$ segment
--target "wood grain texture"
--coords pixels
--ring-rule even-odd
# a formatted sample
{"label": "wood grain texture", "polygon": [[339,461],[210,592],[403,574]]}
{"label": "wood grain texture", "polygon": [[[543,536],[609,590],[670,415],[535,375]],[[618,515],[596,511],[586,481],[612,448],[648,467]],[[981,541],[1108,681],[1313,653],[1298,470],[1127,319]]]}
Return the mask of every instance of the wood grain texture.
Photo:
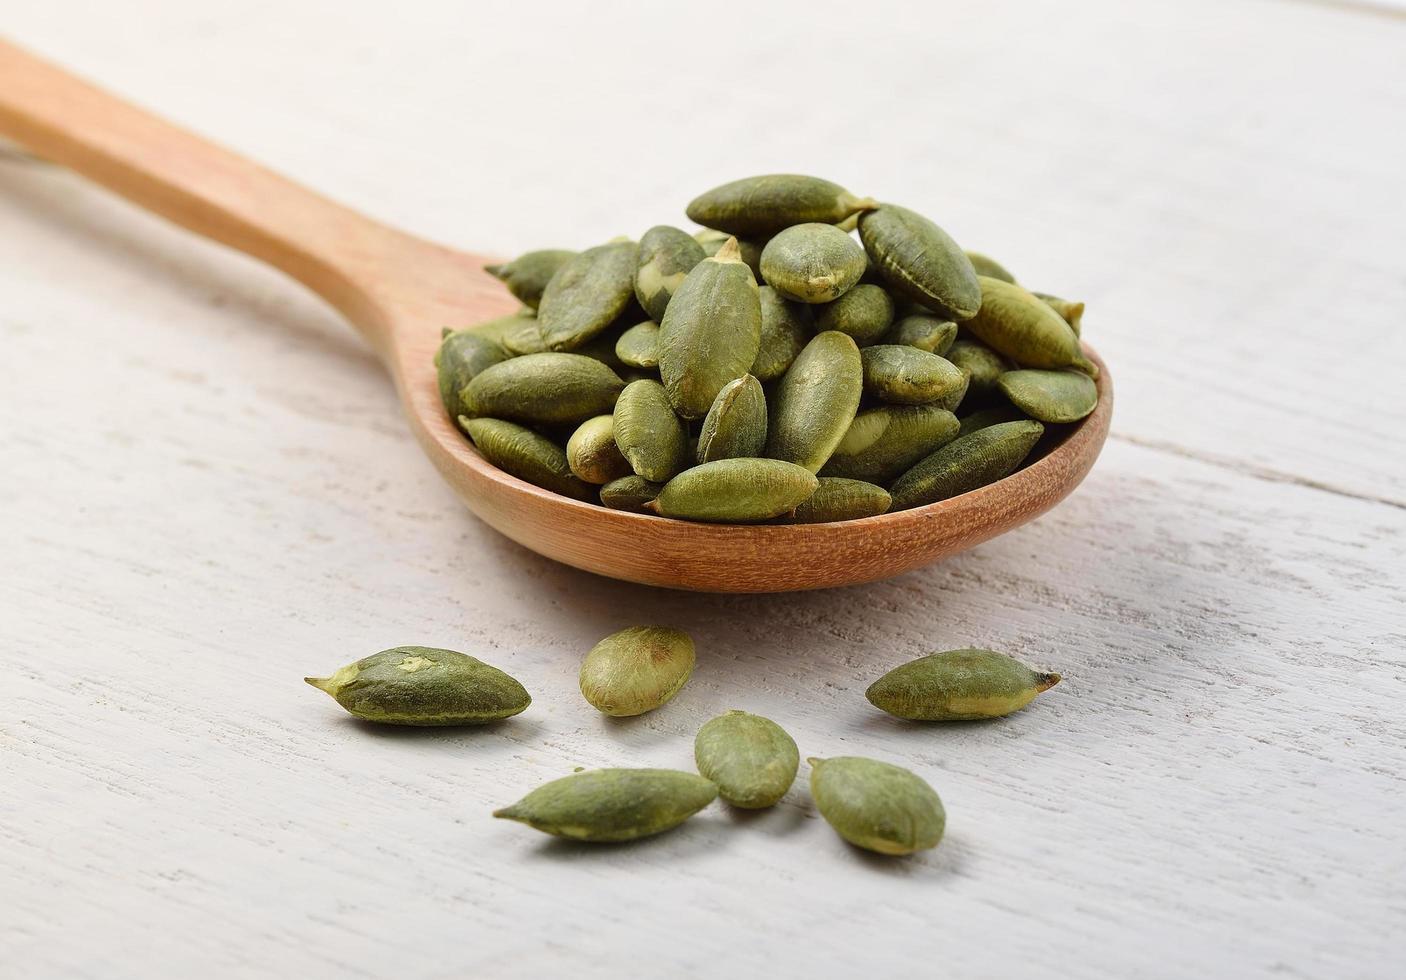
{"label": "wood grain texture", "polygon": [[[1028,282],[1088,301],[1087,335],[1117,374],[1118,411],[1104,455],[1078,492],[1037,521],[932,568],[873,585],[779,597],[684,594],[613,582],[536,557],[470,517],[417,448],[377,360],[332,311],[267,269],[140,213],[62,172],[9,156],[0,160],[0,677],[0,977],[618,975],[621,958],[666,976],[928,974],[986,977],[1396,977],[1406,916],[1403,776],[1406,525],[1400,447],[1406,282],[1399,275],[1400,163],[1406,24],[1309,4],[1241,2],[865,7],[880,44],[807,24],[815,5],[759,9],[754,33],[722,43],[698,8],[649,6],[621,22],[574,6],[476,11],[453,5],[178,3],[4,5],[11,36],[388,223],[477,252],[580,245],[676,219],[690,194],[739,173],[806,168],[933,213],[962,242],[996,255]],[[914,768],[944,795],[950,838],[916,861],[884,862],[847,849],[815,815],[802,784],[775,811],[748,817],[714,806],[671,835],[624,849],[563,846],[486,814],[576,765],[689,765],[696,727],[732,706],[775,717],[810,755],[869,754]],[[474,732],[389,733],[357,725],[300,677],[405,641],[459,647],[513,672],[535,696],[528,713]],[[866,706],[862,689],[889,666],[932,649],[971,643],[1007,649],[1066,678],[1023,713],[993,724],[935,728],[903,724]],[[574,688],[580,656],[612,629],[651,620],[688,628],[699,645],[695,678],[666,709],[623,724],[595,715]],[[870,121],[863,140],[797,119],[786,78],[837,62],[848,67],[826,119]],[[712,70],[642,86],[638,66],[597,56],[625,43]],[[628,106],[652,128],[600,139],[600,106]]]}

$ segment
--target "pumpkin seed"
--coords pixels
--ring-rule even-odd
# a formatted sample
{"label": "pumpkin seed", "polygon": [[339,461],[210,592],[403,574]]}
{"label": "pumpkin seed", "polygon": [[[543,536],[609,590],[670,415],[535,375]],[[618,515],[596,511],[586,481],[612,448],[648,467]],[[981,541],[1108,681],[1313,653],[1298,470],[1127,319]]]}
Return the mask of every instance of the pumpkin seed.
{"label": "pumpkin seed", "polygon": [[474,333],[459,331],[450,333],[444,337],[434,359],[440,396],[451,420],[467,411],[460,397],[461,390],[481,371],[508,358],[508,352],[497,342]]}
{"label": "pumpkin seed", "polygon": [[760,456],[765,445],[767,428],[767,414],[765,397],[759,381],[750,374],[727,384],[719,393],[703,422],[694,458],[700,463],[729,458]]}
{"label": "pumpkin seed", "polygon": [[327,678],[306,677],[305,681],[332,696],[349,714],[367,721],[408,726],[439,726],[487,723],[518,714],[527,708],[532,700],[522,685],[508,674],[473,657],[450,650],[417,646],[404,646],[385,650],[342,667]]}
{"label": "pumpkin seed", "polygon": [[718,786],[720,795],[728,804],[747,809],[759,809],[776,805],[790,788],[798,771],[799,755],[796,743],[786,731],[770,719],[738,710],[732,710],[705,723],[697,734],[695,741],[695,760],[700,774]]}
{"label": "pumpkin seed", "polygon": [[701,228],[691,236],[700,244],[703,249],[706,257],[713,257],[731,236],[725,232],[710,228]]}
{"label": "pumpkin seed", "polygon": [[535,310],[524,307],[520,312],[499,317],[456,330],[444,329],[444,335],[451,333],[464,333],[482,337],[501,344],[505,336],[519,325],[521,319],[535,319]]}
{"label": "pumpkin seed", "polygon": [[1076,337],[1081,336],[1081,320],[1086,306],[1083,302],[1066,300],[1046,293],[1033,292],[1032,294],[1043,301],[1060,315],[1075,333]]}
{"label": "pumpkin seed", "polygon": [[1060,682],[1060,674],[1037,672],[1009,656],[991,650],[968,648],[930,654],[893,669],[874,682],[866,691],[867,700],[882,710],[903,719],[931,721],[971,720],[1004,716],[1023,708],[1040,693]]}
{"label": "pumpkin seed", "polygon": [[993,406],[973,412],[959,419],[960,425],[958,437],[963,436],[983,428],[1002,423],[1023,420],[1028,416],[1010,404]]}
{"label": "pumpkin seed", "polygon": [[688,434],[683,424],[675,414],[663,386],[658,381],[638,380],[625,387],[615,407],[614,432],[620,449],[635,474],[653,482],[665,482],[687,465]]}
{"label": "pumpkin seed", "polygon": [[537,308],[547,284],[560,267],[577,255],[575,251],[550,249],[530,251],[505,264],[485,266],[485,271],[502,281],[515,298],[532,309]]}
{"label": "pumpkin seed", "polygon": [[887,512],[891,502],[890,494],[881,487],[864,481],[845,478],[822,476],[814,493],[797,507],[793,519],[797,523],[820,523],[844,521],[874,516]]}
{"label": "pumpkin seed", "polygon": [[858,847],[886,855],[904,855],[938,846],[945,829],[945,810],[937,793],[922,779],[907,769],[875,760],[857,757],[840,757],[828,759],[807,759],[812,768],[810,780],[812,796],[821,815],[843,839]]}
{"label": "pumpkin seed", "polygon": [[955,341],[958,330],[957,323],[926,313],[915,313],[900,317],[893,326],[877,343],[905,345],[944,357]]}
{"label": "pumpkin seed", "polygon": [[954,320],[967,320],[977,312],[982,298],[976,275],[967,256],[939,226],[913,211],[895,205],[884,204],[860,217],[859,232],[863,245],[889,284],[899,293]]}
{"label": "pumpkin seed", "polygon": [[914,406],[882,406],[862,412],[856,417],[820,474],[825,477],[845,477],[877,484],[886,484],[956,437],[958,432],[958,421],[951,412],[933,405]]}
{"label": "pumpkin seed", "polygon": [[1097,367],[1083,356],[1078,338],[1066,322],[1052,308],[1020,286],[987,277],[980,277],[982,299],[980,311],[964,325],[968,330],[990,347],[1024,367],[1039,368],[1075,367],[1097,377]]}
{"label": "pumpkin seed", "polygon": [[917,507],[966,493],[1001,479],[1018,468],[1043,433],[1043,425],[1034,421],[1014,421],[986,427],[954,440],[919,462],[895,481],[890,490],[895,510]]}
{"label": "pumpkin seed", "polygon": [[990,277],[1012,283],[1016,283],[1016,279],[1007,269],[994,259],[981,253],[970,251],[966,253],[977,275]]}
{"label": "pumpkin seed", "polygon": [[461,415],[458,419],[460,427],[466,431],[484,457],[500,469],[529,483],[580,500],[590,500],[594,494],[592,488],[572,473],[565,451],[546,437],[515,423],[493,418],[471,419]]}
{"label": "pumpkin seed", "polygon": [[611,415],[601,415],[589,419],[578,427],[567,442],[566,455],[571,471],[584,482],[592,484],[604,484],[631,473],[631,466],[619,449],[614,437],[614,421]]}
{"label": "pumpkin seed", "polygon": [[604,769],[576,773],[540,786],[514,805],[494,811],[493,816],[518,821],[548,834],[582,841],[617,842],[638,839],[675,828],[717,798],[717,786],[701,776],[679,771],[659,769]]}
{"label": "pumpkin seed", "polygon": [[855,416],[863,390],[863,368],[859,350],[852,338],[839,332],[826,331],[816,335],[796,358],[779,383],[772,401],[766,456],[798,464],[814,473],[823,466],[844,436]]}
{"label": "pumpkin seed", "polygon": [[853,287],[838,299],[818,307],[816,321],[817,330],[835,330],[851,336],[861,348],[875,343],[890,329],[894,315],[894,304],[886,290],[879,286],[862,284]]}
{"label": "pumpkin seed", "polygon": [[657,496],[663,485],[632,474],[606,484],[600,488],[601,503],[607,508],[640,513],[645,512],[645,505]]}
{"label": "pumpkin seed", "polygon": [[645,321],[625,330],[617,341],[615,347],[615,354],[623,364],[634,368],[649,369],[658,368],[658,325],[653,321]]}
{"label": "pumpkin seed", "polygon": [[661,322],[658,351],[661,377],[675,411],[685,419],[703,418],[724,385],[746,374],[758,353],[761,335],[761,310],[757,285],[750,270],[741,262],[736,242],[725,244],[716,255],[699,263],[688,275],[673,296]]}
{"label": "pumpkin seed", "polygon": [[556,423],[577,424],[593,416],[610,412],[624,384],[614,372],[598,361],[578,354],[536,353],[510,359],[483,370],[473,378],[460,394],[468,415],[552,424]]}
{"label": "pumpkin seed", "polygon": [[782,376],[806,344],[815,329],[811,305],[786,300],[771,286],[762,286],[758,288],[761,313],[761,335],[758,353],[749,372],[763,382],[774,380]]}
{"label": "pumpkin seed", "polygon": [[942,357],[905,345],[878,345],[861,350],[864,389],[866,393],[883,401],[896,404],[922,404],[937,403],[949,410],[956,407],[965,393],[968,381],[964,373]]}
{"label": "pumpkin seed", "polygon": [[998,353],[978,341],[963,338],[954,342],[945,356],[969,377],[968,390],[971,395],[984,396],[994,391],[1000,375],[1011,368],[1008,362]]}
{"label": "pumpkin seed", "polygon": [[761,256],[762,277],[785,298],[806,303],[827,303],[840,297],[858,282],[864,271],[866,262],[864,252],[852,237],[829,224],[807,223],[786,228],[768,242]]}
{"label": "pumpkin seed", "polygon": [[650,318],[656,322],[661,320],[670,299],[689,271],[706,257],[702,246],[685,232],[671,226],[659,225],[648,230],[640,241],[634,283],[635,296]]}
{"label": "pumpkin seed", "polygon": [[501,344],[510,354],[517,356],[547,352],[547,347],[538,320],[534,317],[521,316],[517,318],[515,323],[502,334]]}
{"label": "pumpkin seed", "polygon": [[713,461],[685,470],[666,484],[656,499],[644,507],[662,516],[717,523],[756,523],[789,513],[815,490],[818,481],[809,470],[791,463],[773,459],[740,458]]}
{"label": "pumpkin seed", "polygon": [[1077,421],[1089,415],[1097,405],[1098,393],[1096,384],[1089,376],[1080,372],[1026,369],[1004,373],[999,380],[998,386],[1014,405],[1032,418],[1049,423],[1067,423]]}
{"label": "pumpkin seed", "polygon": [[790,226],[813,222],[835,223],[852,214],[876,206],[871,199],[857,197],[838,185],[819,178],[797,175],[768,175],[746,178],[721,185],[694,199],[686,209],[687,216],[697,223],[741,237],[770,235]]}
{"label": "pumpkin seed", "polygon": [[695,660],[695,645],[687,633],[674,628],[657,626],[627,628],[604,638],[589,651],[581,665],[579,683],[583,696],[596,709],[612,717],[636,716],[658,708],[673,698],[684,685],[693,671]]}
{"label": "pumpkin seed", "polygon": [[576,349],[604,330],[623,313],[634,295],[634,283],[638,245],[630,240],[612,242],[586,250],[565,262],[546,285],[539,306],[540,327],[547,346],[554,351],[568,351]]}

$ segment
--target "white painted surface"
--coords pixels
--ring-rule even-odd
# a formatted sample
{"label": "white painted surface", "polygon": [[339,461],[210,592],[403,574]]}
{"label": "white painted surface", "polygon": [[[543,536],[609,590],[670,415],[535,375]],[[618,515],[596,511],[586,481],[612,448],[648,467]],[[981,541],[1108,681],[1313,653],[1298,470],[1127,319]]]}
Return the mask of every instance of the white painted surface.
{"label": "white painted surface", "polygon": [[[904,4],[744,6],[371,3],[0,0],[8,35],[331,194],[417,232],[482,251],[585,243],[675,219],[695,191],[749,171],[808,169],[936,215],[962,242],[998,255],[1028,282],[1088,300],[1087,329],[1118,381],[1114,437],[1084,488],[1045,519],[943,565],[872,587],[783,597],[700,597],[619,585],[537,559],[473,521],[416,451],[377,364],[333,314],[276,275],[143,216],[60,171],[0,158],[0,974],[5,977],[366,976],[1397,977],[1406,961],[1404,806],[1406,282],[1402,264],[1406,20],[1345,7],[1253,2]],[[564,846],[487,812],[577,765],[690,765],[692,732],[729,706],[764,712],[790,728],[806,754],[869,754],[907,764],[931,780],[949,805],[949,837],[937,851],[901,862],[848,850],[815,815],[800,783],[777,811],[749,817],[714,807],[671,835],[623,849]],[[390,733],[357,725],[299,679],[386,646],[413,642],[462,647],[510,670],[536,695],[530,712],[492,730]],[[1068,678],[1030,710],[1000,723],[944,728],[902,726],[868,708],[861,691],[882,670],[922,651],[974,642],[1009,649]],[[690,687],[667,709],[627,724],[599,718],[574,690],[578,657],[604,632],[635,621],[673,622],[695,633],[701,661]]]}

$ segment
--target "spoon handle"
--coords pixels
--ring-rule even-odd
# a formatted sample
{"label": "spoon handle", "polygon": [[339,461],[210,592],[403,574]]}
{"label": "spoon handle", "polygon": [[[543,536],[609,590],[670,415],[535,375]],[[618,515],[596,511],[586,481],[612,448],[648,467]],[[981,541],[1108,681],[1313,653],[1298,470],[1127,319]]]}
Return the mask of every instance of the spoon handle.
{"label": "spoon handle", "polygon": [[254,256],[299,280],[339,309],[384,354],[391,330],[377,285],[388,271],[435,247],[365,217],[233,153],[155,117],[0,39],[0,133],[47,159],[78,172],[135,203],[197,233]]}

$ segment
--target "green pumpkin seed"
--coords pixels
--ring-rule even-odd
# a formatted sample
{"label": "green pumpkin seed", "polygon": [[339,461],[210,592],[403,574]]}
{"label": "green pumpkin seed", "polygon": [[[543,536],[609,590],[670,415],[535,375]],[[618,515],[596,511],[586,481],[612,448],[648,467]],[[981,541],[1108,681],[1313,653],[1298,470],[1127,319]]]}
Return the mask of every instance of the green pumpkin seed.
{"label": "green pumpkin seed", "polygon": [[761,333],[761,310],[757,285],[750,270],[741,262],[736,244],[731,242],[693,269],[675,293],[661,321],[658,352],[661,377],[675,411],[686,420],[704,417],[725,384],[746,374],[759,352]]}
{"label": "green pumpkin seed", "polygon": [[600,488],[600,502],[607,508],[639,513],[645,512],[645,505],[657,497],[663,485],[632,474],[613,481]]}
{"label": "green pumpkin seed", "polygon": [[689,271],[706,257],[702,246],[685,232],[671,226],[659,225],[648,230],[640,241],[634,284],[635,296],[649,317],[656,322],[662,319],[670,299]]}
{"label": "green pumpkin seed", "polygon": [[874,682],[866,691],[867,700],[885,712],[908,720],[945,721],[972,720],[1004,716],[1023,708],[1040,693],[1060,682],[1060,674],[1037,672],[1009,656],[989,650],[970,648],[930,654],[893,669]]}
{"label": "green pumpkin seed", "polygon": [[1097,377],[1097,367],[1083,356],[1078,338],[1066,322],[1048,305],[1018,285],[987,277],[980,277],[982,300],[980,312],[964,325],[971,333],[990,347],[1024,367],[1039,368],[1075,367]]}
{"label": "green pumpkin seed", "polygon": [[1032,294],[1043,301],[1060,315],[1075,333],[1076,337],[1081,336],[1081,319],[1086,307],[1083,302],[1066,300],[1046,293],[1033,292]]}
{"label": "green pumpkin seed", "polygon": [[956,339],[958,328],[956,323],[927,313],[916,313],[901,317],[878,342],[882,344],[906,345],[944,357]]}
{"label": "green pumpkin seed", "polygon": [[982,397],[994,391],[1001,374],[1010,369],[1009,363],[998,353],[978,341],[962,338],[953,343],[945,357],[969,377],[968,390],[971,395]]}
{"label": "green pumpkin seed", "polygon": [[643,369],[653,369],[658,367],[658,325],[653,321],[645,321],[625,330],[617,341],[615,347],[615,354],[622,363],[631,367]]}
{"label": "green pumpkin seed", "polygon": [[624,384],[615,373],[597,360],[577,354],[537,353],[509,359],[478,373],[460,393],[469,415],[551,424],[577,424],[592,416],[610,413]]}
{"label": "green pumpkin seed", "polygon": [[1097,384],[1087,375],[1079,372],[1026,369],[1003,373],[997,385],[1012,403],[1030,417],[1046,423],[1067,423],[1077,421],[1089,415],[1098,404]]}
{"label": "green pumpkin seed", "polygon": [[768,242],[761,256],[762,277],[785,298],[806,303],[827,303],[837,299],[853,287],[864,273],[866,263],[865,254],[852,237],[829,224],[807,223],[786,228]]}
{"label": "green pumpkin seed", "polygon": [[515,324],[502,334],[501,345],[514,356],[547,352],[547,348],[539,323],[535,317],[518,317]]}
{"label": "green pumpkin seed", "polygon": [[853,339],[839,332],[827,331],[816,335],[797,357],[779,383],[772,401],[766,453],[769,457],[798,464],[814,473],[824,465],[844,436],[854,418],[862,395],[863,370],[860,352]]}
{"label": "green pumpkin seed", "polygon": [[795,741],[779,725],[769,719],[742,711],[732,710],[705,723],[697,734],[695,741],[695,759],[700,774],[718,786],[720,796],[728,803],[744,809],[759,809],[772,806],[781,800],[794,781],[799,765],[799,754]]}
{"label": "green pumpkin seed", "polygon": [[540,327],[547,346],[554,351],[568,351],[576,349],[604,330],[624,312],[633,297],[638,244],[627,240],[612,242],[586,250],[562,265],[545,288],[539,306]]}
{"label": "green pumpkin seed", "polygon": [[894,509],[899,510],[920,506],[957,496],[1002,479],[1019,467],[1044,432],[1042,424],[1034,421],[1015,421],[986,427],[954,440],[919,462],[895,481],[891,488]]}
{"label": "green pumpkin seed", "polygon": [[727,241],[732,236],[725,232],[710,228],[701,228],[691,236],[701,245],[707,258],[715,255]]}
{"label": "green pumpkin seed", "polygon": [[503,282],[515,298],[530,308],[536,309],[548,282],[565,263],[576,256],[577,252],[566,250],[536,250],[521,255],[509,263],[485,266],[485,270]]}
{"label": "green pumpkin seed", "polygon": [[662,516],[717,523],[754,523],[768,520],[791,512],[816,489],[817,480],[810,471],[794,464],[774,459],[739,458],[719,460],[703,464],[684,471],[672,479],[646,508]]}
{"label": "green pumpkin seed", "polygon": [[828,759],[807,759],[812,768],[810,781],[812,796],[821,815],[843,839],[858,847],[886,855],[904,855],[938,846],[945,829],[945,810],[939,797],[929,784],[907,769],[875,760],[857,757],[840,757]]}
{"label": "green pumpkin seed", "polygon": [[581,424],[572,435],[566,444],[566,455],[571,471],[584,482],[592,484],[605,484],[631,473],[631,466],[618,447],[614,435],[614,421],[611,415],[600,415],[592,418]]}
{"label": "green pumpkin seed", "polygon": [[442,726],[486,723],[516,715],[528,707],[532,699],[520,683],[506,673],[470,656],[450,650],[417,646],[405,646],[385,650],[341,668],[326,678],[306,677],[305,681],[332,696],[349,714],[367,721],[408,726]]}
{"label": "green pumpkin seed", "polygon": [[962,371],[942,357],[905,345],[878,345],[861,350],[864,389],[867,394],[889,403],[910,405],[935,403],[950,410],[959,403],[967,388],[967,377]]}
{"label": "green pumpkin seed", "polygon": [[971,251],[967,251],[966,254],[978,276],[985,276],[1005,281],[1011,283],[1016,283],[1015,277],[1003,266],[995,260],[981,253]]}
{"label": "green pumpkin seed", "polygon": [[890,329],[894,315],[894,303],[886,290],[879,286],[862,284],[855,286],[838,299],[817,308],[816,326],[818,330],[835,330],[851,336],[861,348],[875,343]]}
{"label": "green pumpkin seed", "polygon": [[761,335],[758,353],[749,372],[763,382],[774,380],[782,376],[806,344],[815,330],[811,305],[786,300],[770,286],[762,286],[758,289],[761,312]]}
{"label": "green pumpkin seed", "polygon": [[967,320],[975,314],[981,303],[981,291],[971,263],[967,256],[939,226],[909,209],[883,203],[877,210],[868,212],[861,217],[859,231],[863,245],[889,284],[898,292],[917,302],[954,320]]}
{"label": "green pumpkin seed", "polygon": [[576,840],[596,842],[622,842],[647,837],[676,827],[717,798],[717,785],[695,774],[665,769],[604,769],[576,773],[540,786],[514,805],[494,811],[494,817],[518,821],[545,833]]}
{"label": "green pumpkin seed", "polygon": [[750,374],[728,383],[719,393],[703,422],[694,458],[700,463],[729,458],[760,456],[765,445],[767,428],[767,414],[765,397],[759,381]]}
{"label": "green pumpkin seed", "polygon": [[871,199],[857,197],[838,185],[819,178],[797,175],[767,175],[741,179],[716,187],[693,200],[686,209],[687,216],[695,222],[742,237],[768,236],[790,226],[811,222],[836,223],[854,213],[876,206]]}
{"label": "green pumpkin seed", "polygon": [[951,412],[934,405],[914,406],[883,406],[859,413],[821,472],[822,477],[845,477],[877,484],[886,484],[956,437],[958,432],[958,421]]}
{"label": "green pumpkin seed", "polygon": [[440,396],[447,412],[452,420],[467,410],[460,397],[461,390],[481,371],[508,358],[508,352],[497,342],[482,336],[464,331],[450,333],[444,337],[434,359]]}
{"label": "green pumpkin seed", "polygon": [[604,638],[589,651],[582,663],[579,679],[581,693],[593,707],[605,714],[614,717],[636,716],[659,708],[675,696],[691,675],[695,662],[695,645],[687,633],[670,627],[651,626],[627,628]]}
{"label": "green pumpkin seed", "polygon": [[1018,409],[1010,405],[997,405],[973,412],[959,419],[960,425],[958,437],[964,436],[972,432],[998,424],[1026,419],[1026,415]]}
{"label": "green pumpkin seed", "polygon": [[470,419],[462,415],[457,419],[462,430],[466,431],[484,457],[500,469],[531,484],[580,500],[591,500],[594,490],[572,473],[565,451],[546,437],[515,423],[493,418]]}
{"label": "green pumpkin seed", "polygon": [[814,493],[797,507],[793,519],[794,523],[823,523],[860,519],[885,513],[890,507],[891,495],[881,487],[864,481],[845,478],[821,476]]}
{"label": "green pumpkin seed", "polygon": [[765,239],[758,241],[746,239],[738,239],[739,254],[741,259],[753,273],[755,279],[760,283],[761,277],[760,258],[769,239]]}
{"label": "green pumpkin seed", "polygon": [[502,344],[506,336],[521,327],[522,321],[527,320],[535,325],[535,311],[525,307],[521,312],[484,321],[462,329],[448,332],[469,334],[482,337]]}
{"label": "green pumpkin seed", "polygon": [[617,443],[635,474],[653,482],[666,482],[687,465],[688,435],[684,425],[675,414],[663,386],[655,380],[638,380],[625,387],[615,407],[614,431]]}

